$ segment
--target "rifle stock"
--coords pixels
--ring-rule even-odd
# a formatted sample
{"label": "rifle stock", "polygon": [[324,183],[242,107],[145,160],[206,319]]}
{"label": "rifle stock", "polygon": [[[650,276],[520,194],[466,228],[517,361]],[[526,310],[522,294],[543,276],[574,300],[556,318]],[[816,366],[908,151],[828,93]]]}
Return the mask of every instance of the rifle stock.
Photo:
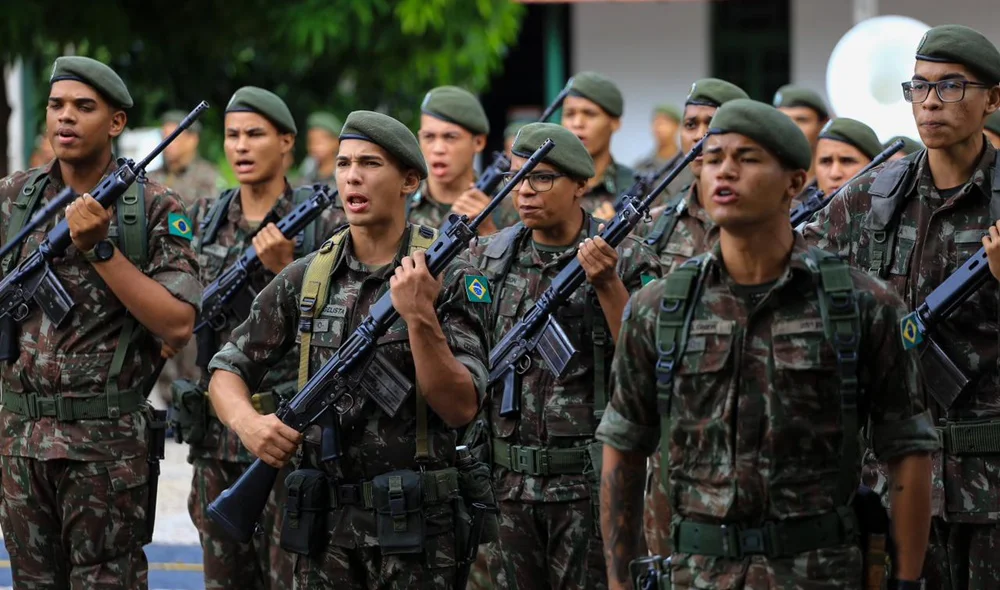
{"label": "rifle stock", "polygon": [[[290,400],[281,404],[275,415],[286,425],[302,432],[311,425],[324,419],[324,415],[345,395],[354,393],[364,378],[364,373],[372,359],[378,338],[400,317],[392,305],[391,293],[386,293],[370,307],[369,314],[328,361],[313,374],[302,389]],[[278,470],[257,459],[245,473],[208,508],[208,515],[234,539],[244,542],[250,538],[276,479]],[[426,252],[426,263],[431,274],[437,277],[467,245],[481,224],[524,177],[534,169],[555,145],[548,139],[527,161],[510,182],[501,189],[486,208],[470,222],[465,216],[451,215],[435,241]],[[324,424],[324,435],[339,447],[340,436],[335,419]],[[334,458],[340,454],[338,450],[329,457]]]}

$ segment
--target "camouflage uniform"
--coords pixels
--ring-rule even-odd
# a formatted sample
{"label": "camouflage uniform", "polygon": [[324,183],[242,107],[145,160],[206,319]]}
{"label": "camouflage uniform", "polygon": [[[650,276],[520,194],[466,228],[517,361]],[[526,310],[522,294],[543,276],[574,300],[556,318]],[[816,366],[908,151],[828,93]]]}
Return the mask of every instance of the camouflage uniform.
{"label": "camouflage uniform", "polygon": [[[845,501],[857,485],[857,472],[844,471],[844,434],[840,368],[833,345],[825,336],[820,306],[820,270],[801,237],[797,235],[787,270],[775,283],[751,287],[736,285],[723,267],[719,245],[705,258],[701,296],[687,301],[692,308],[686,346],[682,349],[664,400],[658,389],[658,319],[671,279],[656,281],[633,296],[626,310],[612,369],[612,400],[597,432],[598,439],[618,449],[652,454],[660,443],[669,452],[669,492],[675,519],[659,526],[673,527],[672,580],[674,588],[859,588],[862,580],[862,555],[847,527],[855,519]],[[921,404],[916,355],[903,350],[897,326],[907,309],[886,285],[858,271],[849,270],[858,309],[857,325],[861,331],[857,370],[859,398],[855,424],[869,424],[875,449],[884,460],[938,448],[937,434]],[[751,551],[754,538],[767,549]]]}
{"label": "camouflage uniform", "polygon": [[[255,458],[242,444],[238,436],[227,428],[210,412],[205,440],[189,446],[188,462],[194,466],[191,490],[188,500],[189,515],[198,530],[203,552],[205,586],[208,590],[233,588],[282,590],[292,586],[294,557],[280,549],[281,509],[285,493],[283,472],[271,494],[264,516],[265,533],[246,544],[235,542],[207,515],[207,508],[225,489],[233,485]],[[245,217],[238,192],[231,200],[226,219],[219,228],[212,243],[204,245],[199,254],[201,282],[207,286],[217,279],[250,245],[255,232]],[[274,395],[277,387],[286,395],[294,394],[298,367],[297,348],[278,361],[256,388],[256,392]],[[335,228],[346,221],[342,207],[338,201],[314,222],[317,246],[330,236]],[[294,207],[292,188],[287,186],[269,214],[276,219],[284,218]],[[250,275],[250,288],[259,293],[276,275],[262,267]],[[238,320],[230,315],[224,328],[216,334],[216,343],[226,343],[232,331],[246,318]],[[207,374],[201,386],[207,389]],[[297,250],[296,255],[308,254]]]}
{"label": "camouflage uniform", "polygon": [[[319,465],[330,477],[334,508],[329,513],[330,538],[324,551],[314,559],[296,555],[296,585],[298,589],[346,587],[380,588],[449,587],[455,584],[456,557],[453,502],[457,499],[457,489],[432,489],[426,484],[423,510],[427,532],[424,554],[382,555],[378,541],[375,514],[357,494],[362,483],[389,471],[404,469],[440,474],[454,465],[457,434],[430,410],[428,416],[429,458],[418,462],[415,457],[418,405],[416,401],[404,403],[394,418],[387,415],[375,404],[357,400],[340,417],[340,433],[344,456],[333,464],[320,464],[318,447],[308,438],[303,448],[304,464]],[[255,299],[250,319],[234,331],[228,344],[215,357],[209,367],[239,374],[246,383],[257,383],[278,358],[284,358],[294,346],[299,322],[299,298],[306,268],[315,255],[310,255],[288,266]],[[364,266],[353,254],[349,234],[333,270],[327,303],[316,307],[319,313],[313,323],[310,369],[314,372],[330,359],[342,343],[365,318],[377,298],[386,292],[393,270],[408,251],[410,233],[418,228],[408,225],[394,263],[375,269]],[[443,289],[436,302],[442,329],[457,359],[469,369],[480,396],[485,389],[487,341],[484,332],[486,305],[470,302],[465,291],[466,278],[475,274],[474,268],[456,261],[445,268]],[[406,324],[400,318],[379,341],[379,351],[411,381],[416,380]],[[436,501],[429,496],[433,492],[441,499]]]}
{"label": "camouflage uniform", "polygon": [[634,172],[631,168],[621,163],[612,160],[600,181],[585,194],[581,201],[581,205],[587,213],[594,213],[606,203],[612,206],[619,195],[630,187],[634,182],[635,177]]}
{"label": "camouflage uniform", "polygon": [[[490,568],[496,588],[606,588],[606,576],[596,503],[597,474],[590,453],[602,453],[600,445],[595,445],[593,435],[607,392],[594,393],[608,378],[599,367],[609,367],[614,347],[601,311],[592,287],[579,288],[557,315],[580,356],[557,383],[536,357],[531,369],[521,376],[522,413],[519,421],[499,417],[502,388],[491,392],[491,420],[493,427],[494,482],[501,507],[501,532],[498,550],[490,551]],[[544,247],[533,242],[529,230],[520,224],[474,242],[467,255],[483,271],[494,288],[494,322],[490,330],[491,337],[498,342],[531,307],[565,265],[576,256],[577,244],[595,234],[599,221],[587,215],[577,242],[565,247]],[[644,280],[660,276],[654,254],[630,237],[619,248],[618,272],[628,290],[636,291]],[[576,449],[575,469],[569,468],[562,474],[543,474],[531,469],[513,470],[510,457],[520,452],[547,453],[551,449]],[[603,346],[594,343],[595,332],[606,340]]]}
{"label": "camouflage uniform", "polygon": [[[719,232],[717,227],[700,204],[695,183],[665,205],[665,210],[650,224],[642,224],[636,228],[636,235],[657,254],[664,274],[677,267],[690,258],[710,251],[717,241]],[[645,540],[650,552],[655,555],[670,555],[670,543],[669,530],[658,524],[670,521],[670,505],[662,479],[660,466],[661,456],[658,449],[650,458],[645,495],[645,507],[643,515]]]}
{"label": "camouflage uniform", "polygon": [[[204,207],[201,203],[207,201],[209,205],[214,198],[223,187],[224,181],[214,166],[197,155],[194,160],[183,170],[176,174],[168,172],[165,166],[148,174],[150,179],[171,189],[180,198],[192,219],[198,218],[198,207]],[[161,399],[169,400],[170,384],[177,379],[197,379],[199,372],[196,365],[196,345],[193,338],[187,346],[174,357],[166,362],[156,384],[154,395]]]}
{"label": "camouflage uniform", "polygon": [[[141,389],[160,357],[160,344],[141,327],[128,348],[117,384],[120,416],[73,420],[67,417],[79,415],[68,400],[94,398],[114,403],[106,390],[112,360],[128,313],[79,251],[71,245],[66,255],[51,266],[62,285],[77,304],[64,327],[58,328],[35,306],[20,327],[19,358],[3,368],[4,409],[0,410],[0,469],[3,473],[0,521],[16,587],[92,589],[147,588],[147,562],[142,547],[152,538],[147,526],[149,420]],[[148,238],[148,265],[141,270],[179,299],[198,307],[201,295],[195,258],[187,239],[170,234],[169,215],[184,213],[182,203],[169,189],[149,181],[144,188]],[[16,173],[0,181],[0,242],[6,242],[12,207],[32,171]],[[51,162],[41,202],[49,202],[64,187],[57,162]],[[21,247],[22,259],[36,249],[54,225],[53,221],[32,233]],[[50,406],[38,408],[43,415],[30,418],[23,402],[29,397]],[[117,235],[117,221],[113,215],[109,236]],[[56,400],[61,400],[59,416],[52,415]],[[96,413],[110,411],[101,402]],[[105,172],[110,173],[117,167],[111,162]],[[71,402],[78,410],[82,402]]]}
{"label": "camouflage uniform", "polygon": [[[641,175],[653,173],[665,167],[666,171],[658,177],[649,187],[655,187],[684,157],[685,153],[679,153],[669,160],[661,160],[654,154],[636,164],[635,173]],[[653,203],[653,207],[660,206],[672,200],[694,182],[695,178],[688,165],[686,166],[658,197]]]}
{"label": "camouflage uniform", "polygon": [[[895,225],[887,227],[888,244],[894,244],[882,265],[882,275],[912,309],[920,305],[931,291],[981,248],[981,239],[997,216],[991,212],[991,192],[996,172],[991,172],[997,153],[988,143],[969,181],[952,195],[943,195],[935,188],[924,149],[898,162],[910,162],[914,172]],[[1000,540],[1000,522],[995,499],[1000,491],[1000,457],[951,447],[946,436],[943,456],[935,455],[934,488],[934,519],[925,572],[929,588],[993,588],[1000,574],[994,550]],[[958,398],[947,412],[932,399],[924,400],[939,426],[961,427],[970,422],[985,422],[1000,428],[1000,349],[997,338],[1000,309],[998,283],[990,276],[983,286],[936,328],[937,340],[951,359],[972,379],[972,392]],[[875,201],[870,191],[874,182],[889,163],[850,183],[805,230],[805,237],[866,272],[876,266],[872,252],[874,232],[865,229]]]}
{"label": "camouflage uniform", "polygon": [[425,179],[420,185],[417,191],[407,198],[407,222],[437,229],[443,225],[452,209],[451,204],[440,203],[430,196],[428,183]]}

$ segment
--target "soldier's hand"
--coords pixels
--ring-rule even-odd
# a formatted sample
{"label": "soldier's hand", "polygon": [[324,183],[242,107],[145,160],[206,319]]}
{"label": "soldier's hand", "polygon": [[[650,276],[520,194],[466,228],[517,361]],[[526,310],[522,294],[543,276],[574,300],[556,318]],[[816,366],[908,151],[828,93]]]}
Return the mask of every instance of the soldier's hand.
{"label": "soldier's hand", "polygon": [[294,261],[294,255],[295,241],[287,239],[283,235],[273,223],[269,223],[254,236],[252,243],[263,266],[276,275]]}
{"label": "soldier's hand", "polygon": [[234,423],[233,428],[246,448],[267,464],[279,469],[287,463],[302,441],[303,435],[285,424],[273,414],[263,415],[252,413],[245,418]]}
{"label": "soldier's hand", "polygon": [[66,218],[73,245],[81,252],[85,252],[94,248],[96,244],[107,237],[111,218],[111,212],[103,207],[92,197],[87,192],[70,203],[66,209]]}
{"label": "soldier's hand", "polygon": [[417,250],[412,256],[404,257],[389,282],[391,299],[394,307],[407,324],[422,320],[426,321],[432,317],[436,317],[435,302],[441,290],[443,281],[432,276],[427,267],[425,252]]}
{"label": "soldier's hand", "polygon": [[[617,251],[613,248],[600,236],[592,238],[588,238],[578,246],[577,258],[585,272],[588,282],[598,289],[619,280],[616,267],[618,259]],[[600,224],[600,230],[605,226]]]}
{"label": "soldier's hand", "polygon": [[161,343],[161,359],[170,359],[177,355],[178,351],[174,349],[166,343]]}
{"label": "soldier's hand", "polygon": [[1000,280],[1000,221],[989,227],[989,234],[982,239],[982,243],[987,255],[989,268],[995,279]]}
{"label": "soldier's hand", "polygon": [[[470,184],[470,188],[468,189],[453,203],[451,211],[459,215],[466,215],[470,220],[481,213],[491,201],[490,197],[481,191],[475,188],[475,184]],[[486,235],[497,232],[497,228],[493,222],[492,218],[486,218],[478,229],[480,235]]]}

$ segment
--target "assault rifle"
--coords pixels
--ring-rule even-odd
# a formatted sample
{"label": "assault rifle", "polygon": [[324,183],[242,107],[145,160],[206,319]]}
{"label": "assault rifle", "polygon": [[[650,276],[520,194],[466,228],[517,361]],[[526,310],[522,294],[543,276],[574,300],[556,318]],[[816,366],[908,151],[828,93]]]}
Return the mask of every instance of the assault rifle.
{"label": "assault rifle", "polygon": [[[558,378],[562,375],[577,352],[565,331],[553,315],[586,280],[585,272],[578,260],[574,258],[558,274],[532,307],[491,351],[489,383],[493,384],[502,378],[505,384],[499,415],[505,418],[518,418],[521,405],[519,379],[531,366],[530,353],[537,350],[551,373]],[[613,248],[617,247],[647,215],[652,203],[674,178],[702,151],[703,138],[692,149],[656,187],[644,197],[627,195],[621,208],[609,222],[599,236]],[[664,211],[665,216],[671,211]]]}
{"label": "assault rifle", "polygon": [[[51,266],[53,260],[64,256],[72,241],[67,220],[63,219],[49,233],[41,245],[0,281],[0,359],[10,362],[17,358],[17,339],[18,323],[23,321],[30,315],[32,302],[38,305],[49,320],[58,327],[63,325],[76,303],[59,281]],[[181,133],[193,124],[198,117],[208,108],[208,103],[203,101],[187,115],[173,132],[165,138],[141,161],[137,164],[130,159],[119,159],[119,167],[100,182],[89,194],[106,209],[111,207],[144,172],[149,163],[157,156]],[[56,201],[67,198],[62,192]]]}
{"label": "assault rifle", "polygon": [[[251,305],[256,294],[249,284],[249,275],[262,266],[255,247],[250,245],[238,259],[204,290],[202,309],[195,330],[198,348],[197,365],[206,371],[211,358],[217,351],[217,333],[225,327],[229,315],[241,321],[249,316]],[[315,184],[310,198],[300,204],[276,223],[276,227],[286,239],[293,239],[323,213],[337,199],[337,191],[323,184]]]}
{"label": "assault rifle", "polygon": [[840,191],[854,180],[886,161],[905,145],[901,139],[894,142],[876,156],[873,160],[830,196],[825,197],[823,192],[817,188],[811,191],[804,201],[794,208],[790,215],[792,228],[797,228],[804,223],[810,222],[815,214],[827,206]]}
{"label": "assault rifle", "polygon": [[[285,424],[301,433],[314,423],[324,421],[323,446],[331,444],[335,447],[323,460],[336,460],[340,453],[336,419],[329,421],[327,413],[343,398],[364,389],[389,415],[393,415],[414,387],[383,391],[364,382],[397,371],[375,354],[376,341],[400,317],[393,306],[390,293],[386,293],[371,306],[370,314],[348,338],[332,357],[316,372],[293,398],[279,407],[275,415]],[[258,458],[231,488],[224,491],[209,507],[208,515],[234,539],[243,542],[250,541],[279,471]],[[465,216],[451,215],[441,232],[426,254],[426,264],[431,274],[437,277],[477,234],[477,228],[556,144],[548,139],[472,221]]]}

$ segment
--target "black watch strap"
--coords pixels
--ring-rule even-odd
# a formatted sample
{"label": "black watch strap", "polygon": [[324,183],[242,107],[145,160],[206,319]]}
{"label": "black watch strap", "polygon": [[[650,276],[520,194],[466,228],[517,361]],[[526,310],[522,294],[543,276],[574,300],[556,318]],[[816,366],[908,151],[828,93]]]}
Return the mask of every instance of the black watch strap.
{"label": "black watch strap", "polygon": [[888,582],[888,590],[922,590],[923,586],[922,581],[902,580],[891,578]]}

